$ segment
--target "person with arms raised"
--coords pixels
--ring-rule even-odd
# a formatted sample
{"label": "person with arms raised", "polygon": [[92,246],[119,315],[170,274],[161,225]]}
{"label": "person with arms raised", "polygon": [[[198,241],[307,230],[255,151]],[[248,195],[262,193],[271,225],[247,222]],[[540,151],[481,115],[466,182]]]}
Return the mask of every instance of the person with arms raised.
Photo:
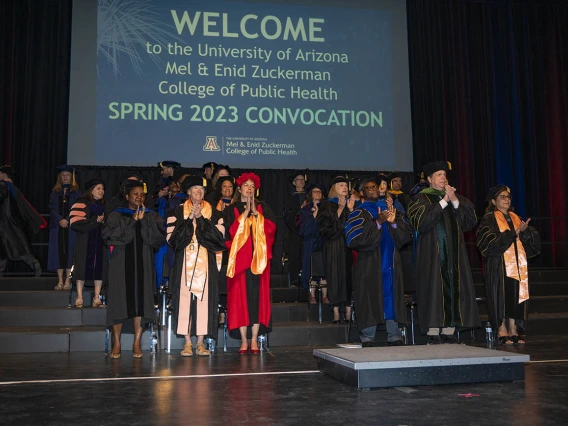
{"label": "person with arms raised", "polygon": [[100,299],[100,295],[103,282],[107,277],[108,249],[104,245],[101,234],[105,215],[104,197],[105,189],[105,181],[98,179],[92,179],[85,184],[85,193],[72,206],[70,214],[70,226],[78,235],[74,253],[74,263],[73,276],[76,282],[77,296],[74,307],[83,308],[83,288],[86,280],[94,280],[95,291],[92,302],[92,307],[105,308]]}
{"label": "person with arms raised", "polygon": [[180,356],[188,357],[193,355],[191,336],[196,336],[196,354],[200,356],[210,355],[210,351],[205,348],[204,341],[206,335],[217,339],[218,317],[217,313],[219,293],[218,286],[222,252],[226,251],[223,225],[216,225],[223,215],[203,199],[207,182],[204,178],[196,176],[187,176],[183,182],[183,192],[188,195],[188,199],[174,210],[173,214],[167,218],[167,243],[175,250],[175,263],[170,275],[170,286],[174,311],[175,328],[178,335],[184,335],[185,344]]}
{"label": "person with arms raised", "polygon": [[525,344],[525,340],[521,337],[526,329],[527,313],[527,302],[529,298],[528,273],[528,258],[535,256],[540,252],[540,237],[536,229],[529,225],[531,219],[524,221],[513,211],[511,202],[512,198],[510,189],[504,184],[499,184],[489,190],[487,197],[487,209],[477,229],[477,246],[485,259],[484,272],[486,291],[486,297],[490,320],[493,330],[497,329],[498,343],[505,345]]}
{"label": "person with arms raised", "polygon": [[344,227],[349,215],[359,203],[358,198],[355,194],[349,194],[349,181],[347,176],[341,174],[333,179],[328,199],[319,205],[316,220],[318,229],[323,241],[323,255],[326,273],[326,280],[328,284],[328,300],[324,299],[324,303],[330,303],[333,308],[333,323],[340,323],[340,305],[345,306],[345,321],[351,321],[351,300],[353,255],[346,245]]}
{"label": "person with arms raised", "polygon": [[[232,203],[223,212],[223,223],[226,229],[225,239],[229,254],[227,270],[227,304],[228,326],[231,337],[242,339],[238,354],[245,354],[249,351],[254,354],[260,353],[257,338],[271,331],[270,278],[270,263],[276,230],[276,219],[270,206],[254,197],[261,184],[260,179],[255,173],[249,172],[240,175],[236,180],[237,188]],[[251,338],[250,347],[246,340]]]}
{"label": "person with arms raised", "polygon": [[156,278],[154,266],[154,251],[165,242],[165,233],[163,219],[155,212],[148,210],[144,205],[145,198],[144,183],[137,181],[129,181],[123,189],[127,207],[120,207],[109,214],[102,232],[102,238],[110,248],[107,326],[112,327],[113,339],[112,349],[110,357],[116,359],[121,357],[121,334],[124,321],[132,320],[134,327],[133,357],[142,358],[141,339],[145,323],[153,321],[155,315],[154,304],[155,282]]}
{"label": "person with arms raised", "polygon": [[424,166],[424,173],[430,186],[417,194],[409,207],[408,216],[412,225],[418,233],[416,276],[418,315],[421,330],[427,332],[428,344],[459,343],[455,330],[476,328],[480,327],[480,322],[473,281],[463,234],[475,227],[477,220],[473,204],[465,197],[457,194],[456,188],[448,184],[447,173],[452,168],[448,162],[438,161]]}

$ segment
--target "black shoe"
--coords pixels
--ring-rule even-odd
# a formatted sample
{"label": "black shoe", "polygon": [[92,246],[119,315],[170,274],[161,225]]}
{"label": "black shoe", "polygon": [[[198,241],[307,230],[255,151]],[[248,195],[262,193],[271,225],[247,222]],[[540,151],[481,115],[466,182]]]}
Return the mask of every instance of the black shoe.
{"label": "black shoe", "polygon": [[442,342],[448,344],[460,344],[460,342],[458,338],[454,334],[450,335],[446,335],[442,334],[441,337]]}
{"label": "black shoe", "polygon": [[373,347],[375,346],[373,341],[366,341],[362,342],[362,348],[369,347]]}
{"label": "black shoe", "polygon": [[403,340],[401,339],[397,339],[399,340],[391,341],[387,342],[387,346],[403,346],[404,344]]}
{"label": "black shoe", "polygon": [[35,277],[40,277],[42,274],[42,269],[40,264],[38,260],[36,260],[33,262],[33,266],[34,272]]}
{"label": "black shoe", "polygon": [[427,345],[435,345],[442,344],[444,343],[439,335],[433,335],[435,336],[428,335],[428,340]]}

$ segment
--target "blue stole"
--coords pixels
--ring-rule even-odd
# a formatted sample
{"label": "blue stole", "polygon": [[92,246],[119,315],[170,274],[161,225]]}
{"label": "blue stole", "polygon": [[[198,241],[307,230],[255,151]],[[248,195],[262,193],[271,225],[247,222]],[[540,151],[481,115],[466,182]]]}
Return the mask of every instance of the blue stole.
{"label": "blue stole", "polygon": [[[114,210],[114,212],[129,214],[131,214],[131,215],[135,214],[136,210],[128,208],[122,207],[120,207]],[[152,211],[145,207],[144,210],[145,213],[151,212]]]}
{"label": "blue stole", "polygon": [[[395,319],[394,280],[394,257],[395,245],[389,230],[387,228],[389,225],[385,223],[382,227],[382,232],[380,245],[382,270],[382,283],[384,314],[384,318],[388,320]],[[378,207],[383,211],[388,209],[385,199],[381,199],[376,202],[367,201],[361,204],[359,208],[364,209],[376,220],[378,216]]]}

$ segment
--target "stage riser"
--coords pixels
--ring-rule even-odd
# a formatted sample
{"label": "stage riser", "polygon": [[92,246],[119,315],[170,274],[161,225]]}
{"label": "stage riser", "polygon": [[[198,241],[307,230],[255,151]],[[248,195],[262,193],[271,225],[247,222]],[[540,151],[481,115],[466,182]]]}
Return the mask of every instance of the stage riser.
{"label": "stage riser", "polygon": [[[93,331],[81,331],[79,326],[75,331],[64,332],[0,332],[0,338],[2,342],[0,353],[58,352],[104,351],[105,345],[105,330]],[[269,346],[332,346],[339,342],[345,341],[345,328],[340,326],[332,327],[318,327],[295,326],[275,328],[269,337]],[[122,335],[122,349],[129,352],[132,347],[133,333],[124,331]],[[172,333],[171,348],[174,352],[181,350],[184,345],[184,338]],[[146,329],[142,338],[142,346],[144,351],[149,350],[150,331]],[[217,351],[223,351],[224,334],[222,329],[219,329],[217,340]],[[229,337],[227,341],[227,347],[233,351],[240,346],[240,341]],[[166,345],[165,334],[159,333],[159,349],[165,349]]]}
{"label": "stage riser", "polygon": [[354,370],[317,357],[319,370],[328,375],[359,389],[368,389],[386,387],[427,386],[449,384],[494,382],[524,380],[524,363],[504,364],[490,364],[467,366],[430,367],[422,368],[403,368],[397,369],[393,368],[376,370]]}
{"label": "stage riser", "polygon": [[[66,307],[69,303],[69,291],[52,291],[6,291],[0,292],[0,307]],[[83,299],[85,304],[91,304],[94,292],[90,290],[83,290]],[[71,297],[71,304],[74,305],[77,294],[74,290]]]}

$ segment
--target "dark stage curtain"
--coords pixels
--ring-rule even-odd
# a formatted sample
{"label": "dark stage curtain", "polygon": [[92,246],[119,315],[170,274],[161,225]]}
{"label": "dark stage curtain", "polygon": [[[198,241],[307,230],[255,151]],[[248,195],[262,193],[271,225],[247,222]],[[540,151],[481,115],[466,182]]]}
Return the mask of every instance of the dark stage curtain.
{"label": "dark stage curtain", "polygon": [[[46,214],[48,210],[48,198],[57,175],[54,167],[66,161],[71,27],[71,0],[2,0],[0,7],[0,164],[11,164],[15,171],[14,181],[40,213]],[[48,229],[43,229],[33,240],[33,252],[45,267],[47,257]],[[30,272],[24,264],[9,266],[11,271]]]}
{"label": "dark stage curtain", "polygon": [[[516,212],[524,218],[531,217],[546,244],[538,261],[547,266],[567,266],[567,216],[568,146],[568,3],[563,1],[504,1],[408,0],[408,18],[411,94],[415,169],[435,159],[449,159],[455,168],[450,175],[450,183],[476,204],[478,213],[482,214],[488,188],[501,182],[511,187]],[[479,255],[472,245],[470,253],[475,265],[479,266]]]}

